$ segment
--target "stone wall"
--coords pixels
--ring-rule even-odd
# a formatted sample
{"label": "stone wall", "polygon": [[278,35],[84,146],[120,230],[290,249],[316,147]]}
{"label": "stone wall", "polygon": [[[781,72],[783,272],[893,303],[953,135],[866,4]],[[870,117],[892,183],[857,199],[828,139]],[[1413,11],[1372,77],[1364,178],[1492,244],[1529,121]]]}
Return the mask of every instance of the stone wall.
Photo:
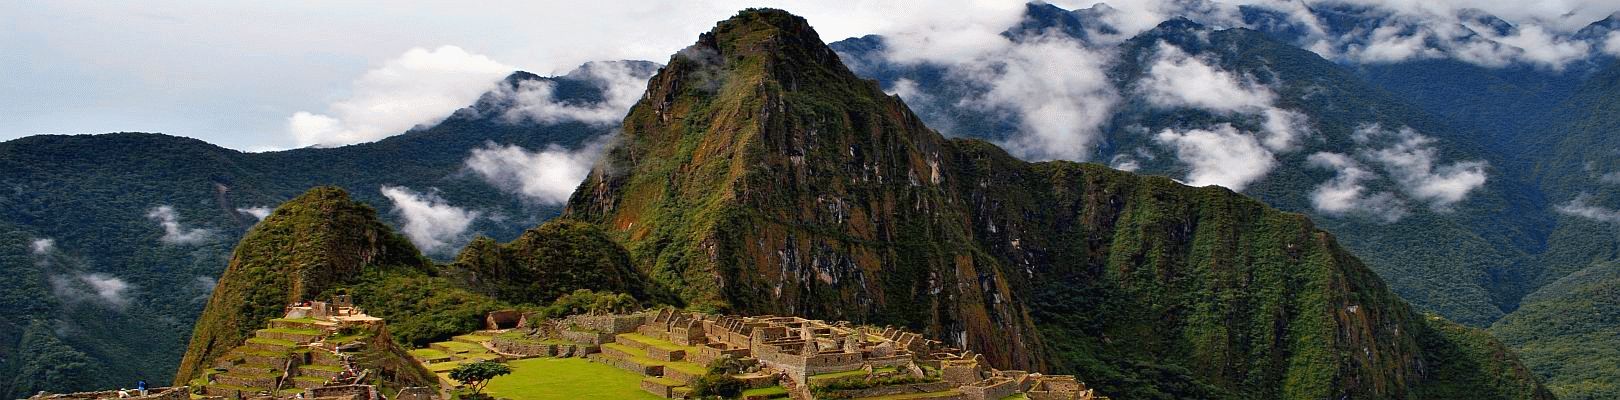
{"label": "stone wall", "polygon": [[860,369],[864,363],[861,353],[823,353],[804,358],[804,373],[808,375],[813,375],[825,373],[840,372]]}
{"label": "stone wall", "polygon": [[558,332],[562,339],[570,342],[597,345],[613,342],[615,336],[611,333],[589,331],[582,331],[565,329]]}
{"label": "stone wall", "polygon": [[969,385],[958,388],[967,400],[998,400],[1013,395],[1018,390],[1018,384],[1013,379],[992,379]]}
{"label": "stone wall", "polygon": [[567,344],[545,343],[535,341],[496,336],[491,340],[491,344],[499,353],[528,357],[574,357],[596,352],[598,347],[592,344]]}
{"label": "stone wall", "polygon": [[[930,393],[950,390],[951,386],[943,382],[932,382],[930,383],[922,383],[898,385],[890,385],[865,389],[835,391],[837,398],[860,398],[890,396],[919,393]],[[929,397],[930,400],[953,399],[961,399],[961,397]]]}
{"label": "stone wall", "polygon": [[378,394],[374,386],[370,385],[343,385],[341,386],[330,386],[314,388],[309,390],[309,396],[317,399],[328,398],[347,398],[355,400],[383,400]]}
{"label": "stone wall", "polygon": [[[190,400],[189,387],[173,387],[149,388],[147,396],[139,396],[139,391],[132,389],[127,390],[131,397],[121,400]],[[84,400],[107,399],[121,399],[117,390],[107,391],[35,395],[28,400]]]}
{"label": "stone wall", "polygon": [[614,334],[634,332],[639,327],[646,323],[648,317],[644,314],[632,314],[628,315],[576,315],[565,318],[562,322],[564,326],[575,326],[585,329],[603,333]]}

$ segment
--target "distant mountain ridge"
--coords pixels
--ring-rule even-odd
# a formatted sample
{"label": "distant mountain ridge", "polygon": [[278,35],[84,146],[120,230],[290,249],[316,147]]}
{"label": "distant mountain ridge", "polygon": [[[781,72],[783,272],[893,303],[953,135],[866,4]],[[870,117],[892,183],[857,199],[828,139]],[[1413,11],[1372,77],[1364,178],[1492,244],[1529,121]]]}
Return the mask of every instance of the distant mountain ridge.
{"label": "distant mountain ridge", "polygon": [[[464,170],[469,152],[490,143],[542,150],[554,145],[574,149],[613,130],[613,125],[564,120],[540,121],[506,118],[499,92],[516,92],[524,83],[549,85],[555,102],[580,106],[602,103],[604,87],[586,74],[595,63],[649,76],[658,65],[644,62],[589,63],[573,75],[550,78],[518,71],[505,79],[499,89],[435,125],[374,142],[334,148],[311,148],[262,153],[242,153],[193,139],[143,133],[32,136],[0,143],[0,186],[8,188],[0,197],[0,263],[20,277],[0,283],[0,299],[7,301],[0,319],[17,323],[19,336],[0,335],[0,371],[21,377],[0,382],[0,396],[23,396],[38,391],[118,387],[141,378],[158,383],[171,374],[196,319],[236,240],[258,220],[246,210],[262,212],[316,185],[339,185],[358,199],[384,209],[386,220],[398,227],[403,218],[386,210],[392,202],[378,190],[384,185],[399,186],[437,196],[454,206],[483,211],[487,217],[473,221],[468,232],[507,240],[559,212],[561,206],[537,203],[506,192]],[[79,301],[62,297],[94,290],[74,288],[90,273],[122,285],[115,294],[126,295],[127,305],[112,304],[93,295]],[[16,346],[55,340],[84,356],[83,362],[54,362],[55,367],[41,365],[50,355],[24,351]],[[200,233],[192,243],[165,243],[165,226],[148,215],[159,206],[170,206],[176,229]],[[52,243],[44,253],[30,250],[40,239]],[[21,334],[26,329],[35,340],[25,341]],[[41,372],[30,375],[18,371],[31,368]]]}

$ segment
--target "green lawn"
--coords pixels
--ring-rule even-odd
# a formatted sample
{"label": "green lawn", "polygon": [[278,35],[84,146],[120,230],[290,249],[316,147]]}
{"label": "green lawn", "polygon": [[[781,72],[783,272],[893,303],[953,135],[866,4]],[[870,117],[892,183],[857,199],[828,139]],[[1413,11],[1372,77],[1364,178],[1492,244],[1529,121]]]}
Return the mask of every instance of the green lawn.
{"label": "green lawn", "polygon": [[764,396],[768,398],[784,398],[788,397],[786,389],[781,386],[772,386],[770,387],[745,390],[742,394],[743,399],[752,396]]}
{"label": "green lawn", "polygon": [[513,374],[493,379],[486,391],[497,397],[522,400],[581,399],[588,398],[650,400],[662,399],[640,389],[640,382],[643,377],[614,367],[578,358],[535,358],[513,361],[508,363],[513,369]]}

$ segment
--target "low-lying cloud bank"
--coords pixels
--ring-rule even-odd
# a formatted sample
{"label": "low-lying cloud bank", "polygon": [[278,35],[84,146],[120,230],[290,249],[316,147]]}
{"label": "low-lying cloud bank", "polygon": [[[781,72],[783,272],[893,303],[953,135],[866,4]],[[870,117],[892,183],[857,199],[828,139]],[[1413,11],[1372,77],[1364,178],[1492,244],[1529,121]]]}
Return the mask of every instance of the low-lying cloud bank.
{"label": "low-lying cloud bank", "polygon": [[155,222],[163,229],[164,233],[160,239],[161,243],[176,245],[191,245],[205,243],[214,239],[214,231],[202,228],[187,228],[180,223],[176,212],[171,205],[160,205],[149,210],[145,217]]}
{"label": "low-lying cloud bank", "polygon": [[516,68],[454,46],[444,46],[433,49],[414,48],[355,79],[348,96],[329,105],[325,113],[299,111],[288,119],[288,129],[298,146],[332,147],[374,141],[404,132],[418,125],[436,122],[474,101],[503,77],[513,72]]}
{"label": "low-lying cloud bank", "polygon": [[1560,205],[1556,209],[1557,211],[1564,214],[1601,222],[1620,224],[1620,210],[1606,208],[1592,203],[1592,194],[1586,193],[1582,193],[1575,198],[1568,202]]}
{"label": "low-lying cloud bank", "polygon": [[133,288],[131,284],[120,278],[104,273],[75,273],[63,275],[54,275],[50,277],[50,283],[54,294],[65,302],[71,303],[86,302],[98,304],[117,310],[122,310],[128,306],[132,300],[129,293]]}
{"label": "low-lying cloud bank", "polygon": [[572,79],[586,79],[602,91],[602,101],[596,102],[565,101],[557,98],[556,93],[557,84],[549,80],[533,80],[523,81],[515,88],[501,84],[492,94],[505,100],[510,105],[501,117],[509,123],[535,122],[545,124],[574,121],[600,125],[617,125],[641,96],[651,72],[639,69],[629,62],[593,62],[585,64],[565,77]]}
{"label": "low-lying cloud bank", "polygon": [[380,192],[393,202],[393,211],[405,220],[400,231],[425,253],[438,253],[452,250],[467,239],[466,234],[472,223],[481,216],[481,212],[468,210],[451,205],[435,193],[420,193],[404,187],[390,186],[380,187]]}
{"label": "low-lying cloud bank", "polygon": [[482,148],[474,149],[465,161],[465,166],[488,183],[510,193],[514,193],[536,203],[554,205],[565,203],[573,192],[588,175],[593,165],[615,136],[607,135],[587,143],[579,149],[570,150],[554,144],[542,151],[530,151],[519,146],[488,143]]}

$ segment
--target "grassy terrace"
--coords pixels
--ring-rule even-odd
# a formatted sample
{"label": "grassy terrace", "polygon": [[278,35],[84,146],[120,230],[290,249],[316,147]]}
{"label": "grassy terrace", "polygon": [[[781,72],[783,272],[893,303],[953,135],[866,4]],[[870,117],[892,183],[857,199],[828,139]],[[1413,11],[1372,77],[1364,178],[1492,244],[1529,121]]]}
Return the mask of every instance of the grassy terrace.
{"label": "grassy terrace", "polygon": [[269,328],[261,330],[264,332],[279,333],[303,335],[318,336],[321,334],[321,330],[311,329],[289,328]]}
{"label": "grassy terrace", "polygon": [[449,355],[437,349],[425,348],[421,349],[408,350],[408,353],[415,358],[422,360],[427,360],[448,358]]}
{"label": "grassy terrace", "polygon": [[553,339],[537,339],[529,337],[526,333],[515,331],[500,334],[498,337],[522,343],[543,344],[570,345],[574,343],[565,340]]}
{"label": "grassy terrace", "polygon": [[438,342],[433,345],[440,345],[458,354],[463,353],[486,353],[489,351],[482,346],[468,343],[458,342],[450,341],[452,342]]}
{"label": "grassy terrace", "polygon": [[670,351],[677,350],[683,350],[689,353],[694,353],[698,351],[697,346],[683,346],[664,340],[658,339],[635,333],[626,333],[617,335],[626,339],[661,349]]}
{"label": "grassy terrace", "polygon": [[952,389],[947,391],[924,393],[914,393],[862,398],[857,400],[905,400],[922,399],[945,398],[962,395],[959,391]]}
{"label": "grassy terrace", "polygon": [[772,386],[770,387],[745,390],[742,394],[743,399],[754,396],[762,396],[768,398],[785,398],[789,396],[786,389],[780,386]]}
{"label": "grassy terrace", "polygon": [[615,343],[606,343],[601,346],[605,349],[615,349],[626,353],[630,355],[629,360],[641,365],[660,365],[667,369],[672,369],[692,375],[702,375],[708,372],[708,368],[702,365],[690,362],[676,362],[656,360],[646,357],[646,350]]}
{"label": "grassy terrace", "polygon": [[426,365],[426,368],[435,373],[447,372],[463,364],[458,361],[450,361],[446,362],[434,363]]}
{"label": "grassy terrace", "polygon": [[456,336],[451,339],[454,341],[462,341],[485,342],[492,340],[495,337],[490,335],[474,334],[467,334],[463,335]]}
{"label": "grassy terrace", "polygon": [[1029,399],[1026,394],[1022,393],[1018,393],[1003,398],[1000,400],[1027,400]]}
{"label": "grassy terrace", "polygon": [[334,365],[312,364],[300,366],[299,368],[313,370],[332,372],[343,372],[343,366]]}
{"label": "grassy terrace", "polygon": [[493,380],[487,390],[493,396],[518,400],[550,400],[594,398],[640,400],[656,400],[660,398],[639,389],[642,376],[600,363],[595,363],[579,358],[534,358],[509,362],[514,374]]}
{"label": "grassy terrace", "polygon": [[251,337],[246,340],[247,343],[252,343],[265,344],[286,347],[292,347],[298,345],[291,341],[276,339],[256,337]]}

